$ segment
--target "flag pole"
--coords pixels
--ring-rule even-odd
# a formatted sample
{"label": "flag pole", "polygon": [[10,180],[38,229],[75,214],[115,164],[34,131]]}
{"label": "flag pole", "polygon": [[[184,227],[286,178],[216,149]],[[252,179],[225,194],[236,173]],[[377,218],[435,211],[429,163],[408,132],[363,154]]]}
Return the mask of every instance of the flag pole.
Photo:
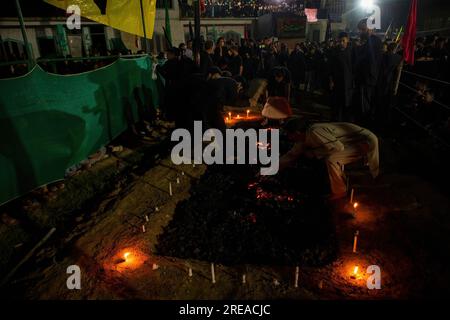
{"label": "flag pole", "polygon": [[34,60],[32,56],[28,41],[23,17],[21,7],[19,1],[20,0],[15,0],[16,7],[20,25],[23,39],[28,61],[28,71],[32,68],[34,64]]}
{"label": "flag pole", "polygon": [[200,29],[201,31],[200,24],[200,0],[195,0],[194,3],[194,21],[195,27],[194,34],[195,32],[194,52],[194,61],[199,62],[197,59],[200,53]]}
{"label": "flag pole", "polygon": [[141,15],[143,30],[144,39],[143,48],[145,53],[147,53],[147,38],[146,33],[145,18],[143,6],[143,4],[142,0],[140,0],[140,7]]}

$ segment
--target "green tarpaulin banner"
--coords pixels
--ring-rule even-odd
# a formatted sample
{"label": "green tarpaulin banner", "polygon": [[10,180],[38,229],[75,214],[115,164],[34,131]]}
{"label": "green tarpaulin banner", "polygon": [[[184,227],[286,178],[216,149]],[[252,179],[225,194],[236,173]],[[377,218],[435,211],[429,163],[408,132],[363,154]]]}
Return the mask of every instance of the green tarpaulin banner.
{"label": "green tarpaulin banner", "polygon": [[127,129],[130,122],[138,120],[138,116],[147,108],[159,106],[156,81],[152,79],[152,61],[147,57],[133,59],[119,59],[110,65],[93,71],[74,75],[60,75],[47,73],[37,65],[26,76],[10,79],[0,79],[0,205],[45,184],[62,179],[67,168],[82,161]]}

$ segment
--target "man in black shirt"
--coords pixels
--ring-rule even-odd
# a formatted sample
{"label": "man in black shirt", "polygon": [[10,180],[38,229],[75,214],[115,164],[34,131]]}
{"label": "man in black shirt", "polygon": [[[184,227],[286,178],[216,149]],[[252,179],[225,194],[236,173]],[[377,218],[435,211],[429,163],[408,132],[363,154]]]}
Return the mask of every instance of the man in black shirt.
{"label": "man in black shirt", "polygon": [[349,37],[347,33],[341,33],[339,36],[339,46],[332,52],[329,63],[330,67],[330,89],[332,93],[333,107],[333,120],[338,122],[347,121],[353,121],[350,111],[349,113],[352,102],[353,88],[352,59],[352,53],[349,44]]}
{"label": "man in black shirt", "polygon": [[207,75],[210,68],[214,66],[212,56],[214,52],[214,42],[210,40],[205,41],[205,46],[203,51],[201,51],[200,56],[200,63],[199,72],[202,74]]}
{"label": "man in black shirt", "polygon": [[228,64],[228,71],[230,71],[233,76],[242,76],[243,70],[243,63],[242,59],[239,55],[238,48],[237,46],[234,46],[230,47],[229,52],[230,56]]}
{"label": "man in black shirt", "polygon": [[361,120],[368,120],[372,118],[376,111],[375,100],[376,87],[380,70],[382,55],[382,41],[377,36],[373,34],[373,30],[369,29],[367,25],[367,19],[364,19],[359,22],[358,27],[361,33],[361,39],[363,43],[356,51],[355,75],[355,79],[358,92],[358,101],[360,101],[360,106],[358,112]]}

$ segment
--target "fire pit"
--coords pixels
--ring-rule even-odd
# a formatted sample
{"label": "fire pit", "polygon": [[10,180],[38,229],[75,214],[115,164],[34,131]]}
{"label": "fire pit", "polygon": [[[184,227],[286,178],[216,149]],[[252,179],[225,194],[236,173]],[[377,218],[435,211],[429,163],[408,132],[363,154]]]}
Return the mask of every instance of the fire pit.
{"label": "fire pit", "polygon": [[316,162],[301,161],[302,165],[295,169],[276,176],[268,181],[260,181],[255,178],[258,168],[244,165],[210,166],[198,182],[191,190],[191,197],[178,205],[173,219],[160,236],[157,248],[158,254],[188,259],[197,259],[231,265],[248,263],[261,264],[284,264],[317,266],[327,264],[334,259],[336,252],[335,233],[330,213],[320,195],[327,191],[327,180],[325,168]]}

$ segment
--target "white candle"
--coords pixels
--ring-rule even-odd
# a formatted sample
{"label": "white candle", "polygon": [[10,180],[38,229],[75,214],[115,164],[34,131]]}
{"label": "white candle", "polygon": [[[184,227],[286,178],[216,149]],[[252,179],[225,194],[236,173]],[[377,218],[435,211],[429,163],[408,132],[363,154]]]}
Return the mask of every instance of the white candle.
{"label": "white candle", "polygon": [[215,274],[214,263],[211,263],[211,267],[212,283],[214,284],[216,283],[215,276]]}
{"label": "white candle", "polygon": [[357,210],[358,204],[356,201],[353,205],[353,217],[356,218],[357,216]]}
{"label": "white candle", "polygon": [[149,221],[148,215],[145,215],[145,218],[146,222],[150,222]]}
{"label": "white candle", "polygon": [[155,207],[155,211],[158,212],[159,211],[159,207]]}
{"label": "white candle", "polygon": [[299,267],[297,266],[295,270],[295,283],[294,287],[296,288],[298,287],[299,273]]}
{"label": "white candle", "polygon": [[193,273],[192,268],[189,268],[188,273],[189,277],[192,277],[193,275]]}
{"label": "white candle", "polygon": [[180,180],[178,176],[176,182],[177,180],[177,184],[180,184]]}
{"label": "white candle", "polygon": [[246,282],[246,276],[244,273],[242,276],[242,283],[245,284]]}
{"label": "white candle", "polygon": [[145,225],[142,225],[142,230],[144,234],[146,232]]}
{"label": "white candle", "polygon": [[354,190],[352,187],[350,199],[350,203],[353,203],[354,194]]}
{"label": "white candle", "polygon": [[184,171],[181,172],[182,176],[186,175],[185,174]]}
{"label": "white candle", "polygon": [[357,251],[357,244],[359,233],[359,231],[356,231],[354,237],[353,249],[353,253],[356,253]]}
{"label": "white candle", "polygon": [[172,185],[170,181],[169,184],[169,195],[172,196],[173,195],[172,190]]}
{"label": "white candle", "polygon": [[247,112],[247,119],[249,116],[250,110],[245,111]]}

